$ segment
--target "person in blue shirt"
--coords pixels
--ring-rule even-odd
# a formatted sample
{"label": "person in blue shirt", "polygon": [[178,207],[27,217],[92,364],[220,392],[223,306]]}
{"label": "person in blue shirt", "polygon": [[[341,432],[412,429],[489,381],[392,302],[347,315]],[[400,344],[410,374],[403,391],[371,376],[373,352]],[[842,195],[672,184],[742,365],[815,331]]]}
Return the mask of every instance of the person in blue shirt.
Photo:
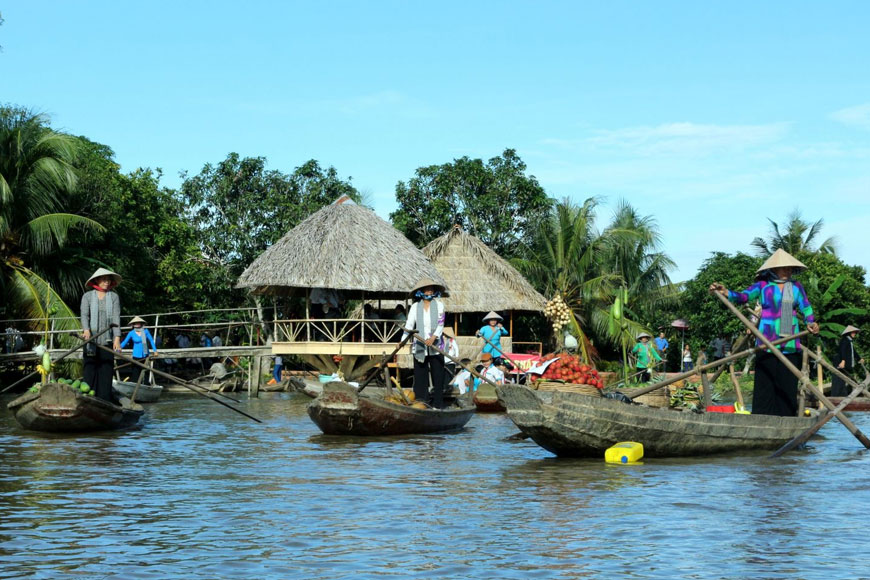
{"label": "person in blue shirt", "polygon": [[481,353],[490,353],[494,359],[502,356],[500,341],[502,336],[507,336],[508,332],[502,325],[503,318],[493,311],[484,316],[483,321],[488,324],[476,332],[476,336],[483,338],[486,341]]}
{"label": "person in blue shirt", "polygon": [[655,346],[663,362],[663,370],[666,370],[667,352],[668,346],[669,348],[669,343],[665,337],[665,334],[662,330],[659,334],[659,336],[654,339]]}
{"label": "person in blue shirt", "polygon": [[[148,329],[144,327],[145,320],[137,316],[130,321],[132,328],[120,345],[120,348],[125,348],[128,343],[132,342],[132,358],[137,361],[144,364],[149,354],[149,343],[151,352],[155,357],[158,354],[154,339]],[[149,372],[144,372],[143,384],[150,384]]]}

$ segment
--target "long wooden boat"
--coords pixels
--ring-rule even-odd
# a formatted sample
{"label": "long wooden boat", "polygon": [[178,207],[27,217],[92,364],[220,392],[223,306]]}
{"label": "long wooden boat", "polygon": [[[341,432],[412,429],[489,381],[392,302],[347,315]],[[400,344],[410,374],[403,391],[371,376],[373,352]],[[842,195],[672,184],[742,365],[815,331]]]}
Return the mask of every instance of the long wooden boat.
{"label": "long wooden boat", "polygon": [[[857,397],[848,403],[844,409],[846,411],[859,411],[863,412],[870,411],[870,398],[866,397]],[[840,402],[846,397],[827,397],[835,406],[840,404]]]}
{"label": "long wooden boat", "polygon": [[112,386],[118,394],[124,397],[131,398],[135,391],[135,402],[142,403],[149,403],[156,402],[159,398],[163,391],[163,386],[157,385],[150,385],[140,384],[137,390],[135,382],[114,380]]}
{"label": "long wooden boat", "polygon": [[607,398],[562,391],[542,392],[515,385],[503,385],[498,388],[499,397],[506,406],[508,415],[520,430],[542,447],[559,456],[602,458],[607,448],[618,442],[631,441],[643,443],[645,455],[650,457],[691,456],[740,451],[776,449],[812,426],[817,419],[813,417],[784,417],[723,413],[699,413],[625,403]]}
{"label": "long wooden boat", "polygon": [[7,405],[17,421],[24,429],[51,432],[81,432],[123,429],[136,425],[144,412],[142,407],[134,404],[130,408],[116,405],[93,396],[85,395],[68,385],[59,383],[50,383],[43,386],[39,392],[28,392],[12,401]]}
{"label": "long wooden boat", "polygon": [[325,434],[334,435],[386,436],[393,435],[438,433],[459,430],[469,421],[476,409],[472,406],[464,407],[456,406],[445,409],[418,408],[391,403],[374,394],[359,393],[353,386],[340,382],[331,382],[323,385],[322,393],[308,405],[308,413],[312,420]]}

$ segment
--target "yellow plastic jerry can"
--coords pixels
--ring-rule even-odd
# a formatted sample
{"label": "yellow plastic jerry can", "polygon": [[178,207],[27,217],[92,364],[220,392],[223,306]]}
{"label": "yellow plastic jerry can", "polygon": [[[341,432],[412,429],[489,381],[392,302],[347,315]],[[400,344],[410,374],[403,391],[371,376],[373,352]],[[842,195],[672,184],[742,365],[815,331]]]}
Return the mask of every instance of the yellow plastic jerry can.
{"label": "yellow plastic jerry can", "polygon": [[643,445],[638,442],[618,442],[605,451],[605,461],[608,463],[629,464],[638,462],[643,456]]}

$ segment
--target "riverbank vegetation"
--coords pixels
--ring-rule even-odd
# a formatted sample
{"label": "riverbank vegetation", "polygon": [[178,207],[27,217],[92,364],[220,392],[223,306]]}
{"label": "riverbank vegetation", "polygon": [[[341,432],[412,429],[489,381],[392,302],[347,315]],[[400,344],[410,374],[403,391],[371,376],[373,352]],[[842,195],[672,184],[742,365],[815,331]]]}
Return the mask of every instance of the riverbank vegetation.
{"label": "riverbank vegetation", "polygon": [[[265,157],[242,157],[232,152],[192,173],[183,173],[180,188],[166,187],[159,167],[122,172],[109,145],[54,130],[48,118],[15,105],[0,106],[0,289],[3,319],[76,316],[83,281],[98,267],[108,267],[125,277],[119,289],[126,314],[245,307],[254,299],[234,287],[239,274],[260,253],[308,215],[345,194],[365,205],[367,197],[335,168],[311,159],[288,171],[269,168]],[[396,186],[397,210],[389,216],[395,226],[420,247],[458,224],[517,266],[547,299],[560,294],[574,315],[567,329],[593,358],[620,360],[639,332],[664,330],[671,343],[669,369],[679,368],[681,335],[669,324],[678,317],[690,323],[684,337],[694,356],[720,334],[730,339],[744,332],[739,323],[706,294],[714,280],[736,289],[749,285],[764,257],[781,246],[810,267],[799,276],[820,316],[826,348],[833,348],[844,325],[866,326],[870,310],[870,296],[863,268],[843,263],[835,254],[837,240],[818,241],[824,223],[805,221],[794,211],[781,228],[771,217],[768,235],[747,241],[745,254],[713,253],[691,280],[676,282],[669,279],[673,266],[654,216],[641,215],[629,200],[620,201],[611,216],[601,216],[601,199],[578,192],[572,200],[551,198],[513,149],[487,160],[464,158],[422,166]],[[565,337],[553,337],[551,324],[539,317],[522,316],[515,332],[520,340],[544,341],[547,351]]]}

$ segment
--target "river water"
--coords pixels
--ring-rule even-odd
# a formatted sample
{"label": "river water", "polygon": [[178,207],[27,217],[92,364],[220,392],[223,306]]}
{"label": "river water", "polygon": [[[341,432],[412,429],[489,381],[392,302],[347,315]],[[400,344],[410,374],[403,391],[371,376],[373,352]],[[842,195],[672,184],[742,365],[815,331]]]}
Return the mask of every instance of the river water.
{"label": "river water", "polygon": [[[866,516],[870,501],[870,455],[836,420],[828,423],[809,448],[772,461],[761,455],[649,460],[640,465],[609,465],[600,460],[558,459],[532,442],[507,439],[517,431],[505,414],[477,414],[461,433],[381,439],[323,437],[306,415],[306,396],[268,393],[255,400],[243,400],[240,407],[263,420],[260,425],[205,399],[175,395],[148,407],[142,428],[126,432],[56,436],[22,431],[3,404],[0,417],[0,578],[184,579],[489,578],[546,579],[593,578],[870,578]],[[870,433],[870,414],[852,414],[853,421]]]}

